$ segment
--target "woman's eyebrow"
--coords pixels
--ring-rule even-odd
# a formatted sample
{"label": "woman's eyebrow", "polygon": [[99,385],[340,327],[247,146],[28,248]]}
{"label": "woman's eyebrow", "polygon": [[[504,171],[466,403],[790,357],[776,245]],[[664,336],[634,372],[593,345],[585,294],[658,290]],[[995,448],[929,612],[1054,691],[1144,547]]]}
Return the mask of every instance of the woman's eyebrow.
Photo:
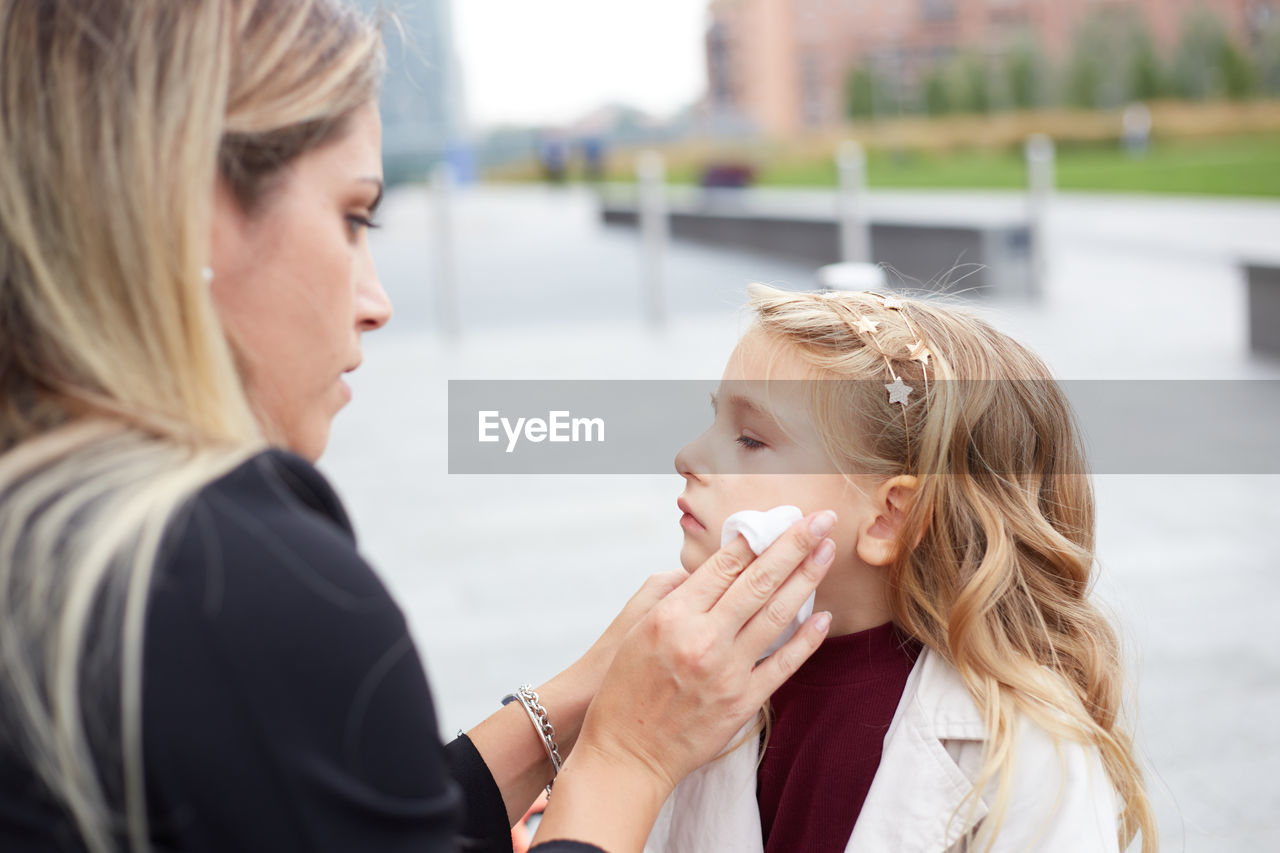
{"label": "woman's eyebrow", "polygon": [[373,201],[369,206],[369,212],[371,216],[378,208],[382,201],[384,193],[384,183],[380,178],[374,177],[363,177],[358,179],[360,183],[368,183],[377,186],[377,193]]}

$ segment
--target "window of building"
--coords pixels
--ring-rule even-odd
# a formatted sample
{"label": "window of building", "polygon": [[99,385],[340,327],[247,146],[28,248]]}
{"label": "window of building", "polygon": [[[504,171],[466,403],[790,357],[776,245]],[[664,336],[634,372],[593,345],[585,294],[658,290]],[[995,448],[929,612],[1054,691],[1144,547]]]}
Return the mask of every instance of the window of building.
{"label": "window of building", "polygon": [[806,126],[819,126],[825,121],[824,98],[821,71],[821,62],[815,54],[805,54],[801,60],[802,117]]}
{"label": "window of building", "polygon": [[727,28],[718,22],[709,28],[706,38],[709,86],[711,101],[715,104],[723,106],[732,105],[733,97],[730,42]]}
{"label": "window of building", "polygon": [[955,0],[920,0],[922,18],[926,21],[949,21],[955,19]]}

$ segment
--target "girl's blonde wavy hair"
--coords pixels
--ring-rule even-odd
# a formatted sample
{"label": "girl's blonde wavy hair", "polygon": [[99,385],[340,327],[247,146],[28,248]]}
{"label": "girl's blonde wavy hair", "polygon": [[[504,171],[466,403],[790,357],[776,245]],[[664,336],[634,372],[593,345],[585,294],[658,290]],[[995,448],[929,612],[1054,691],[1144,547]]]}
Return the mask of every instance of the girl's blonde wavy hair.
{"label": "girl's blonde wavy hair", "polygon": [[371,21],[330,0],[0,0],[0,754],[27,762],[72,818],[89,850],[148,849],[141,730],[142,635],[148,587],[163,537],[193,493],[275,439],[275,428],[259,419],[246,395],[201,272],[208,262],[215,182],[223,179],[247,213],[255,213],[291,160],[344,134],[350,115],[375,98],[383,61],[380,32]]}
{"label": "girl's blonde wavy hair", "polygon": [[[828,453],[841,471],[886,478],[905,473],[917,476],[916,496],[900,527],[897,557],[887,569],[894,623],[955,666],[984,716],[989,740],[973,797],[994,781],[996,799],[975,840],[993,845],[1009,803],[1016,714],[1025,714],[1052,734],[1097,747],[1123,806],[1118,825],[1121,850],[1141,832],[1143,853],[1157,851],[1157,832],[1130,734],[1121,721],[1123,669],[1116,633],[1089,598],[1094,562],[1094,501],[1078,428],[1063,392],[1039,357],[977,317],[947,305],[900,297],[902,309],[889,309],[869,293],[795,293],[752,284],[749,301],[759,330],[800,355],[820,379],[859,380],[810,382],[812,410]],[[888,356],[895,374],[914,389],[906,408],[887,399]],[[926,367],[911,355],[919,338],[931,353]],[[862,315],[879,323],[873,336],[860,331],[855,323]]]}

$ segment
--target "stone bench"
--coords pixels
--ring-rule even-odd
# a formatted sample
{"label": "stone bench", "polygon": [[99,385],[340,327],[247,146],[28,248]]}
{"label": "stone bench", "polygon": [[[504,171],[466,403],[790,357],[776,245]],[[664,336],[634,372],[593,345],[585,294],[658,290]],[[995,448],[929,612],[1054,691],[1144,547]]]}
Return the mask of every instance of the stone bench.
{"label": "stone bench", "polygon": [[[874,219],[869,223],[871,260],[887,268],[889,284],[907,288],[1019,297],[1037,294],[1031,255],[1031,232],[1026,222],[1010,218],[975,217],[972,221],[943,221],[923,213],[919,218]],[[728,204],[679,204],[669,207],[669,227],[671,236],[714,246],[758,252],[819,267],[841,261],[839,222],[834,215],[800,210],[773,211],[756,208],[738,209]],[[604,201],[600,209],[605,224],[635,226],[639,216],[635,204]]]}

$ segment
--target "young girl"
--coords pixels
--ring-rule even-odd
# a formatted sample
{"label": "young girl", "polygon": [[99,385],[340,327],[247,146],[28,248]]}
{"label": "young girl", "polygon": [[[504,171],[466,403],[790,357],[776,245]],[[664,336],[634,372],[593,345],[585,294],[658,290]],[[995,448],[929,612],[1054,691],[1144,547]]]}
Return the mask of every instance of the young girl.
{"label": "young girl", "polygon": [[[759,317],[732,354],[713,401],[714,425],[675,457],[684,479],[682,563],[691,570],[719,545],[721,524],[733,512],[789,504],[837,509],[836,560],[816,594],[816,608],[833,614],[828,640],[773,697],[762,736],[740,739],[751,761],[715,761],[677,787],[649,841],[651,851],[763,850],[768,851],[1117,851],[1141,833],[1143,853],[1157,850],[1157,834],[1129,733],[1120,722],[1123,669],[1115,634],[1088,597],[1094,562],[1094,507],[1086,464],[1066,398],[1036,355],[974,316],[934,303],[868,293],[794,293],[753,285],[749,302]],[[754,794],[756,809],[740,808]]]}

